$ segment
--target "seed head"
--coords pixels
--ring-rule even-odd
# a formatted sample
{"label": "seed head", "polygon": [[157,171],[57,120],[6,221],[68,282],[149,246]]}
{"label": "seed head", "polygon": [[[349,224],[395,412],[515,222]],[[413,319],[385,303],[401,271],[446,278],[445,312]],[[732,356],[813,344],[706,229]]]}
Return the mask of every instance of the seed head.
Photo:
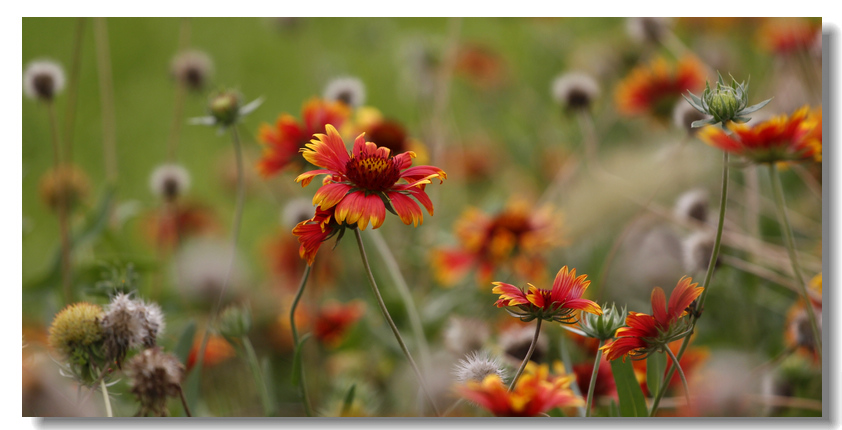
{"label": "seed head", "polygon": [[162,352],[161,347],[153,347],[140,352],[127,362],[125,372],[130,379],[131,391],[138,399],[141,407],[136,416],[146,416],[150,415],[162,417],[167,415],[166,401],[168,397],[179,396],[185,371],[184,367],[174,355]]}
{"label": "seed head", "polygon": [[498,375],[503,381],[506,377],[506,373],[502,362],[499,357],[493,357],[486,349],[482,351],[474,351],[465,358],[461,359],[454,368],[453,372],[459,382],[463,384],[469,381],[474,381],[481,382],[488,376],[494,374]]}
{"label": "seed head", "polygon": [[72,208],[77,204],[85,200],[89,194],[90,188],[90,182],[85,172],[78,167],[73,165],[65,164],[47,171],[41,178],[39,186],[41,197],[46,205],[52,210],[57,211],[63,203],[68,208]]}
{"label": "seed head", "polygon": [[[704,231],[700,231],[691,235],[685,239],[682,244],[683,252],[683,259],[685,270],[690,273],[697,272],[703,272],[707,270],[713,250],[714,238],[710,233]],[[715,263],[716,268],[719,264],[719,258]]]}
{"label": "seed head", "polygon": [[707,222],[708,216],[708,209],[709,203],[708,192],[703,189],[693,189],[682,194],[676,202],[674,210],[675,216],[683,220],[703,222]]}
{"label": "seed head", "polygon": [[364,104],[366,96],[365,86],[361,80],[354,77],[347,76],[333,79],[326,86],[323,93],[323,99],[330,101],[340,101],[350,107],[355,108]]}
{"label": "seed head", "polygon": [[101,320],[101,325],[104,337],[104,348],[107,359],[116,361],[117,366],[121,367],[128,350],[142,347],[151,347],[155,345],[158,334],[162,331],[164,326],[163,315],[157,304],[147,304],[140,300],[132,299],[129,294],[120,293],[115,295],[108,307],[106,312]]}
{"label": "seed head", "polygon": [[56,351],[67,366],[70,374],[80,383],[89,384],[93,383],[96,378],[96,369],[104,368],[103,350],[103,333],[99,323],[104,313],[99,306],[84,302],[80,302],[68,306],[56,315],[49,329],[48,343],[52,349]]}
{"label": "seed head", "polygon": [[221,313],[219,325],[220,332],[225,338],[230,340],[247,336],[251,328],[252,324],[251,313],[249,307],[245,305],[230,305]]}
{"label": "seed head", "polygon": [[24,72],[23,87],[25,95],[32,99],[46,101],[52,101],[55,96],[63,90],[65,83],[65,77],[64,72],[59,63],[51,60],[36,60],[29,63]]}
{"label": "seed head", "polygon": [[213,65],[209,56],[205,52],[194,50],[179,53],[172,59],[171,66],[171,73],[179,82],[189,89],[195,91],[201,91],[207,83],[213,71]]}
{"label": "seed head", "polygon": [[179,164],[162,164],[153,171],[150,177],[150,188],[153,194],[166,200],[171,202],[181,195],[187,192],[191,182],[190,175],[186,168]]}
{"label": "seed head", "polygon": [[552,88],[552,95],[555,101],[567,110],[585,110],[589,108],[593,102],[600,95],[600,89],[596,80],[587,74],[579,72],[571,72],[559,76],[553,81]]}

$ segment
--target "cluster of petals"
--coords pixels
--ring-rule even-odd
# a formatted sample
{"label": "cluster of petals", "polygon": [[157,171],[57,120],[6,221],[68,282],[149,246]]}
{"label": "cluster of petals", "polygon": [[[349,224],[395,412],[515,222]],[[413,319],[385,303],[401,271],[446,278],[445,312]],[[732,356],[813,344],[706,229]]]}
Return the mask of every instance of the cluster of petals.
{"label": "cluster of petals", "polygon": [[816,127],[821,127],[821,110],[811,112],[808,106],[804,106],[791,115],[780,115],[752,126],[744,124],[729,123],[730,135],[720,128],[714,127],[706,127],[699,132],[698,136],[706,143],[729,153],[745,157],[757,163],[772,163],[782,161],[795,161],[806,160],[821,156],[821,131],[815,132]]}
{"label": "cluster of petals", "polygon": [[508,309],[511,314],[527,321],[537,318],[565,323],[573,323],[576,316],[574,312],[578,310],[598,315],[602,314],[602,310],[598,304],[582,297],[591,282],[586,279],[587,275],[576,276],[576,269],[568,270],[568,266],[564,266],[558,272],[550,290],[542,289],[530,284],[527,293],[513,285],[495,281],[492,293],[501,295],[496,303],[496,307],[507,307],[516,309]]}
{"label": "cluster of petals", "polygon": [[687,309],[693,301],[697,299],[705,289],[692,282],[692,278],[686,276],[681,278],[670,296],[668,304],[664,291],[659,287],[654,288],[651,295],[652,315],[634,312],[630,312],[626,319],[626,326],[616,330],[616,340],[600,348],[604,351],[607,360],[613,360],[630,355],[636,358],[643,358],[655,349],[663,347],[683,334],[675,332],[682,328],[678,322],[687,313]]}
{"label": "cluster of petals", "polygon": [[665,59],[659,57],[649,64],[639,66],[632,70],[628,76],[620,82],[616,90],[615,99],[619,112],[626,115],[633,115],[652,114],[657,117],[668,118],[681,94],[688,91],[695,92],[704,88],[705,80],[705,68],[699,60],[691,56],[686,56],[680,60],[676,67],[671,67]]}
{"label": "cluster of petals", "polygon": [[484,378],[482,382],[470,380],[456,388],[457,392],[464,398],[487,410],[498,417],[535,417],[557,407],[581,407],[585,404],[582,398],[574,394],[569,385],[575,380],[575,375],[565,375],[561,368],[558,376],[551,375],[547,364],[539,365],[533,362],[529,362],[514,388],[510,392],[498,374],[492,374]]}

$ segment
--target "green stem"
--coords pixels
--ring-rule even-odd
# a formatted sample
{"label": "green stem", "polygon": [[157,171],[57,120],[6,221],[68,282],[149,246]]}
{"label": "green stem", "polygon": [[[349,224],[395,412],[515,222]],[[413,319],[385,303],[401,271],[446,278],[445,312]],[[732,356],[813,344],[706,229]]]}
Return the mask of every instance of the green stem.
{"label": "green stem", "polygon": [[[68,217],[69,205],[68,195],[64,191],[63,184],[58,186],[60,194],[57,204],[61,249],[61,271],[62,285],[65,301],[68,304],[72,302],[72,283],[71,248]],[[49,101],[47,104],[50,123],[53,149],[54,163],[54,174],[58,174],[63,165],[60,153],[60,140],[58,127],[58,123],[55,110],[55,105],[53,101]]]}
{"label": "green stem", "polygon": [[[184,83],[180,80],[176,80],[176,90],[173,114],[173,121],[171,125],[168,146],[168,162],[174,162],[176,158],[176,151],[181,129],[182,123],[184,101],[187,89]],[[178,46],[179,54],[185,51],[189,45],[190,35],[190,17],[182,17],[179,31],[179,42]]]}
{"label": "green stem", "polygon": [[110,186],[116,186],[118,172],[116,146],[116,122],[114,114],[114,99],[112,75],[106,19],[98,16],[94,21],[94,30],[99,78],[102,110],[104,155],[107,181]]}
{"label": "green stem", "polygon": [[789,222],[784,199],[784,194],[779,174],[775,163],[769,163],[770,174],[779,218],[784,235],[787,249],[798,286],[807,311],[814,337],[815,349],[820,361],[822,357],[822,347],[821,336],[819,331],[816,317],[802,274],[801,268],[798,262],[792,230]]}
{"label": "green stem", "polygon": [[540,333],[542,323],[543,319],[537,319],[536,330],[533,339],[521,365],[511,381],[508,391],[511,392],[515,386],[517,381],[523,372],[533,353],[537,343]]}
{"label": "green stem", "polygon": [[[728,185],[729,179],[729,156],[727,152],[723,152],[723,167],[719,215],[716,235],[712,252],[706,272],[703,284],[704,290],[698,299],[697,309],[701,312],[703,309],[704,302],[709,291],[709,286],[719,254],[726,210]],[[671,364],[665,378],[662,382],[661,386],[653,401],[650,413],[650,417],[654,416],[667,387],[668,381],[670,381],[677,367]],[[693,315],[691,332],[684,339],[677,355],[677,359],[680,360],[689,344],[692,334],[695,330],[696,324],[699,316]]]}
{"label": "green stem", "polygon": [[410,365],[417,377],[422,390],[427,398],[437,416],[441,416],[440,415],[433,398],[430,394],[425,384],[424,379],[403,340],[399,332],[397,327],[391,317],[377,286],[367,258],[362,239],[361,234],[359,229],[354,229],[357,243],[368,279],[373,293],[380,309],[391,329]]}
{"label": "green stem", "polygon": [[68,85],[67,98],[65,109],[64,127],[65,137],[64,141],[65,147],[65,160],[69,163],[72,159],[72,146],[76,107],[76,103],[79,84],[79,78],[81,66],[81,54],[83,41],[85,22],[86,18],[80,16],[77,20],[73,46],[73,51],[71,63],[71,71]]}
{"label": "green stem", "polygon": [[106,410],[107,417],[113,417],[113,413],[108,393],[107,387],[104,381],[104,378],[100,379],[100,384]]}
{"label": "green stem", "polygon": [[243,336],[241,339],[244,347],[251,371],[256,383],[258,386],[261,400],[264,410],[265,416],[272,416],[273,412],[267,385],[261,371],[258,358],[252,344],[247,336]]}
{"label": "green stem", "polygon": [[[297,350],[299,342],[299,338],[294,317],[297,307],[302,295],[311,271],[311,266],[307,264],[298,289],[290,310],[290,325],[293,337],[294,356],[298,354]],[[302,398],[305,412],[308,417],[312,417],[312,409],[310,403],[304,376],[304,367],[302,362],[299,368],[300,390],[300,394]]]}
{"label": "green stem", "polygon": [[586,409],[586,417],[590,417],[594,392],[595,387],[602,354],[601,346],[602,348],[604,341],[600,340],[598,348],[596,357],[594,363],[587,396]]}
{"label": "green stem", "polygon": [[[673,367],[677,369],[681,380],[683,385],[684,391],[688,406],[692,403],[691,402],[688,385],[686,379],[685,375],[682,369],[678,360],[674,354],[671,350],[668,345],[664,347],[665,351],[670,357],[672,361]],[[667,378],[666,381],[670,381]]]}

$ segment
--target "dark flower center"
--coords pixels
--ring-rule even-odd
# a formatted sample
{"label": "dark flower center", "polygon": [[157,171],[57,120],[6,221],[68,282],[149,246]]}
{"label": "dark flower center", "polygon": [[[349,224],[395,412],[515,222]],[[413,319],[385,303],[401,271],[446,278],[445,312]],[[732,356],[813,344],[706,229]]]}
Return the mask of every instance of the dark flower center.
{"label": "dark flower center", "polygon": [[400,171],[399,166],[395,164],[392,157],[386,158],[374,155],[362,154],[359,158],[353,157],[346,163],[346,175],[357,187],[372,191],[385,191],[391,188],[400,178]]}
{"label": "dark flower center", "polygon": [[48,74],[39,74],[34,77],[34,87],[38,95],[44,99],[49,100],[53,99],[54,93],[54,82],[53,77]]}
{"label": "dark flower center", "polygon": [[590,103],[590,98],[588,94],[580,89],[574,89],[570,91],[567,97],[567,102],[568,108],[573,109],[583,109],[588,107]]}
{"label": "dark flower center", "polygon": [[368,131],[367,138],[376,143],[380,146],[389,148],[393,154],[399,154],[407,151],[406,142],[407,133],[401,124],[393,121],[386,120],[378,124]]}

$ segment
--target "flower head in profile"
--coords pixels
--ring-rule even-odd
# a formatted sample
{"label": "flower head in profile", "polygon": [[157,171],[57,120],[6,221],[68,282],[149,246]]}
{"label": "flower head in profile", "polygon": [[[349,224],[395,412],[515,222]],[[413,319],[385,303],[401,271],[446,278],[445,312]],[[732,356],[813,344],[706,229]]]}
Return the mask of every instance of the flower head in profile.
{"label": "flower head in profile", "polygon": [[437,167],[424,165],[411,167],[414,152],[404,152],[393,156],[390,150],[373,142],[366,142],[363,135],[357,136],[350,154],[336,129],[331,125],[326,125],[327,134],[317,134],[302,152],[306,160],[322,169],[310,171],[299,175],[296,180],[306,187],[317,175],[326,175],[322,186],[314,195],[313,204],[325,211],[335,208],[333,219],[338,223],[357,227],[364,230],[370,222],[373,228],[379,228],[385,220],[386,209],[400,217],[404,224],[417,226],[423,222],[423,216],[416,200],[424,206],[429,214],[433,216],[433,205],[425,191],[425,186],[435,179],[442,181],[447,177],[446,173]]}
{"label": "flower head in profile", "polygon": [[710,145],[732,154],[742,156],[756,163],[774,163],[782,161],[800,161],[812,159],[816,155],[817,149],[813,132],[819,121],[815,117],[810,115],[809,107],[805,106],[790,115],[781,115],[751,126],[743,124],[729,124],[730,135],[723,130],[715,127],[707,127],[698,133],[699,138]]}
{"label": "flower head in profile", "polygon": [[535,279],[545,276],[545,263],[540,254],[552,246],[563,244],[562,235],[562,214],[548,205],[536,209],[526,200],[516,199],[511,201],[499,212],[489,215],[476,208],[469,208],[462,215],[454,227],[458,245],[434,250],[431,257],[437,280],[446,285],[452,285],[459,281],[473,269],[477,269],[476,278],[479,285],[486,285],[491,281],[495,269],[505,266],[521,277]]}
{"label": "flower head in profile", "polygon": [[689,321],[681,318],[688,314],[686,309],[703,293],[704,288],[697,286],[690,277],[682,277],[672,292],[668,304],[664,291],[659,287],[654,288],[651,295],[652,311],[654,315],[649,315],[630,311],[626,319],[626,326],[617,330],[615,341],[602,347],[607,360],[614,360],[628,355],[635,359],[641,359],[647,357],[651,352],[663,350],[670,342],[686,336],[689,328]]}
{"label": "flower head in profile", "polygon": [[218,126],[220,133],[229,127],[235,124],[244,117],[258,108],[263,103],[263,97],[260,97],[245,105],[242,104],[243,95],[234,90],[221,90],[212,94],[209,99],[207,108],[209,115],[204,117],[199,117],[190,119],[190,124],[197,125]]}
{"label": "flower head in profile", "polygon": [[25,95],[32,99],[48,102],[53,100],[55,96],[63,90],[65,83],[65,77],[63,69],[59,63],[51,60],[36,60],[27,64],[27,66],[24,72],[23,87]]}
{"label": "flower head in profile", "polygon": [[314,134],[325,133],[327,124],[341,128],[351,113],[349,106],[340,101],[334,101],[312,98],[303,105],[301,113],[301,121],[296,120],[292,115],[285,113],[279,115],[274,126],[265,123],[261,125],[258,135],[258,140],[263,146],[263,153],[257,165],[258,173],[265,178],[272,176],[291,164],[300,162],[299,154],[309,142]]}
{"label": "flower head in profile", "polygon": [[567,324],[576,323],[576,311],[582,311],[598,315],[602,315],[602,310],[598,304],[582,297],[590,283],[585,275],[576,276],[576,268],[568,271],[568,267],[564,266],[559,270],[550,290],[542,289],[530,284],[527,293],[513,285],[495,281],[492,293],[501,295],[496,303],[496,307],[507,307],[508,312],[526,322],[537,318],[549,321],[555,321]]}
{"label": "flower head in profile", "polygon": [[559,375],[551,375],[547,364],[539,365],[533,362],[529,362],[514,388],[510,392],[500,376],[495,373],[485,377],[481,382],[470,380],[455,388],[459,395],[499,417],[531,417],[538,416],[554,408],[575,407],[584,406],[585,402],[569,388],[575,377],[564,374],[559,362],[555,369]]}
{"label": "flower head in profile", "polygon": [[631,116],[636,115],[650,114],[659,119],[664,120],[669,120],[676,101],[680,99],[680,95],[687,91],[697,91],[702,88],[705,78],[704,66],[696,58],[689,56],[681,59],[673,69],[663,58],[658,58],[648,65],[641,65],[632,70],[629,75],[620,82],[616,90],[615,99],[618,109],[622,114]]}

